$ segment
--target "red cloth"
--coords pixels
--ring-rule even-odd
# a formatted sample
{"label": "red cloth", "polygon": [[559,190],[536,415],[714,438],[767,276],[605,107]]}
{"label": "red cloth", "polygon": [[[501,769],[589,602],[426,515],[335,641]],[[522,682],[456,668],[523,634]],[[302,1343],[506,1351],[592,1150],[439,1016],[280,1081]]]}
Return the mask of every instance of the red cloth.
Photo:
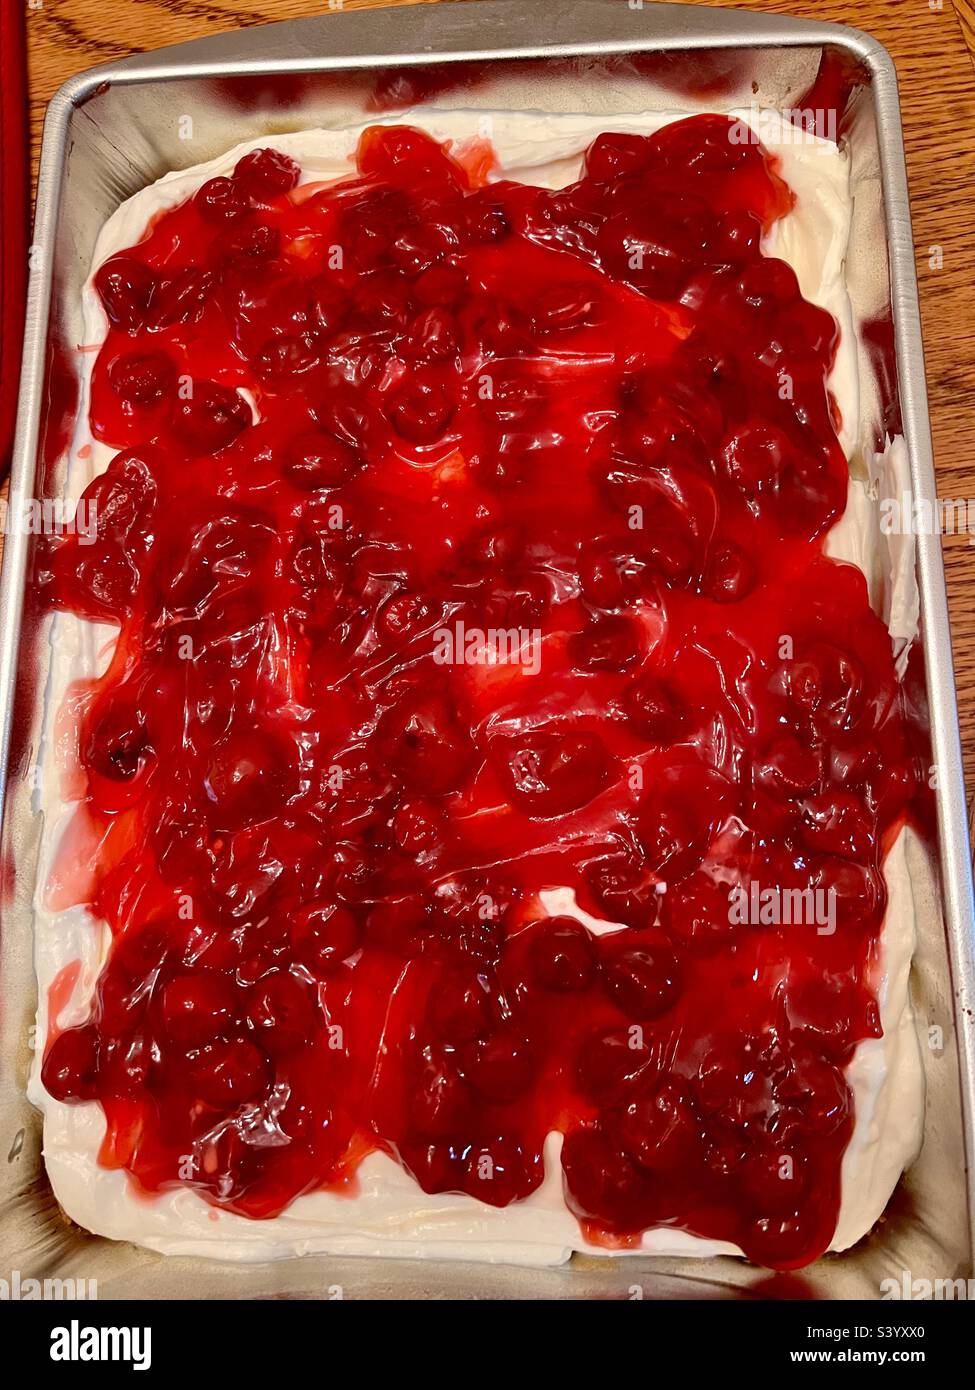
{"label": "red cloth", "polygon": [[0,206],[0,479],[9,467],[17,405],[23,338],[24,313],[28,262],[28,150],[25,17],[23,0],[0,0]]}

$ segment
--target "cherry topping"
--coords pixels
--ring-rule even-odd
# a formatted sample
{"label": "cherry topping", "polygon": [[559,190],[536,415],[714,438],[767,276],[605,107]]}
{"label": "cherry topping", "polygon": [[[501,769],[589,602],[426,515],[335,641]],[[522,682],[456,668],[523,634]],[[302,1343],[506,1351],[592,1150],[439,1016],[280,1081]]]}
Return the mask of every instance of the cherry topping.
{"label": "cherry topping", "polygon": [[475,1041],[489,1032],[493,1011],[483,977],[454,971],[443,977],[433,988],[427,1006],[431,1024],[438,1037],[455,1044]]}
{"label": "cherry topping", "polygon": [[322,978],[332,973],[359,949],[362,934],[359,922],[349,909],[332,904],[309,903],[295,914],[293,930],[295,957],[315,978]]}
{"label": "cherry topping", "polygon": [[457,330],[454,318],[444,308],[432,307],[418,314],[409,325],[406,346],[410,356],[418,362],[437,361],[446,359],[454,355],[457,350]]}
{"label": "cherry topping", "polygon": [[469,766],[472,750],[457,713],[441,698],[410,697],[392,711],[386,723],[386,737],[391,752],[393,769],[408,787],[425,795],[440,795],[457,787]]}
{"label": "cherry topping", "polygon": [[689,949],[692,953],[708,955],[733,943],[739,929],[732,921],[730,886],[702,872],[668,889],[661,899],[661,922],[667,933],[676,944]]}
{"label": "cherry topping", "polygon": [[260,148],[249,152],[238,161],[234,169],[234,181],[247,195],[259,200],[284,194],[292,190],[300,179],[300,168],[294,160],[273,148]]}
{"label": "cherry topping", "polygon": [[285,473],[295,485],[306,491],[324,490],[339,487],[355,474],[359,465],[355,455],[350,448],[331,435],[310,432],[299,436],[291,442],[285,464]]}
{"label": "cherry topping", "polygon": [[810,847],[819,851],[854,859],[868,856],[872,843],[872,826],[865,809],[854,795],[840,792],[818,794],[807,799],[803,804],[804,838]]}
{"label": "cherry topping", "polygon": [[135,694],[122,687],[115,691],[95,709],[92,721],[88,724],[82,745],[83,761],[90,770],[111,781],[126,783],[139,776],[152,751],[149,738],[147,715],[140,707]]}
{"label": "cherry topping", "polygon": [[314,1031],[315,1023],[315,1006],[309,989],[292,974],[272,973],[256,984],[247,1012],[247,1021],[262,1049],[273,1057],[283,1055],[305,1045]]}
{"label": "cherry topping", "polygon": [[600,955],[601,974],[605,989],[627,1018],[635,1021],[656,1018],[671,1008],[679,997],[682,984],[680,967],[675,953],[652,932],[630,930],[616,933],[604,939]]}
{"label": "cherry topping", "polygon": [[605,747],[598,735],[590,732],[561,734],[542,733],[506,740],[500,755],[500,770],[513,800],[530,815],[544,817],[563,815],[588,803],[598,794],[609,780],[611,763]]}
{"label": "cherry topping", "polygon": [[106,1039],[98,1057],[98,1088],[105,1097],[122,1099],[131,1103],[138,1102],[144,1092],[153,1062],[152,1046],[142,1034],[129,1037]]}
{"label": "cherry topping", "polygon": [[772,1086],[763,1063],[760,1047],[752,1040],[742,1043],[736,1041],[733,1045],[713,1048],[701,1061],[695,1093],[713,1135],[738,1140],[754,1131],[759,1132],[769,1121]]}
{"label": "cherry topping", "polygon": [[431,905],[413,895],[375,904],[370,910],[366,923],[367,945],[407,958],[421,954],[431,938],[434,925]]}
{"label": "cherry topping", "polygon": [[159,922],[150,922],[126,933],[114,947],[109,964],[99,980],[96,1014],[104,1033],[116,1036],[126,1033],[139,1023],[148,1007],[172,947],[170,930]]}
{"label": "cherry topping", "polygon": [[586,152],[585,166],[587,175],[598,183],[609,183],[623,175],[637,174],[651,163],[652,152],[646,140],[638,135],[608,133],[597,136]]}
{"label": "cherry topping", "polygon": [[460,266],[442,262],[424,270],[413,284],[413,294],[417,303],[426,306],[446,306],[455,305],[465,297],[467,286],[467,276]]}
{"label": "cherry topping", "polygon": [[806,746],[792,734],[783,734],[774,739],[756,764],[755,777],[758,784],[773,794],[788,798],[798,797],[814,788],[821,777],[821,759],[815,749]]}
{"label": "cherry topping", "polygon": [[883,879],[875,869],[850,862],[842,858],[824,858],[814,862],[811,877],[811,886],[835,904],[838,929],[859,932],[872,932],[878,928],[886,905],[886,890]]}
{"label": "cherry topping", "polygon": [[67,1029],[60,1033],[48,1049],[42,1067],[42,1079],[45,1089],[56,1099],[62,1101],[87,1101],[95,1099],[99,1093],[98,1083],[99,1043],[97,1031],[92,1024]]}
{"label": "cherry topping", "polygon": [[282,738],[255,730],[232,730],[212,748],[205,775],[205,788],[215,822],[223,827],[268,818],[293,791],[295,774],[294,752]]}
{"label": "cherry topping", "polygon": [[248,216],[223,233],[215,247],[230,273],[244,279],[249,275],[264,275],[280,252],[280,234],[275,226]]}
{"label": "cherry topping", "polygon": [[655,592],[656,580],[648,553],[641,554],[625,543],[606,538],[586,543],[579,554],[579,578],[584,595],[593,603],[603,608],[614,609]]}
{"label": "cherry topping", "polygon": [[536,1060],[531,1043],[512,1029],[504,1028],[467,1047],[461,1055],[463,1074],[483,1097],[495,1103],[510,1103],[522,1095],[531,1084],[536,1067]]}
{"label": "cherry topping", "polygon": [[599,1127],[583,1127],[568,1134],[563,1145],[562,1160],[567,1204],[581,1217],[593,1219],[612,1230],[627,1229],[636,1213],[641,1226],[648,1223],[652,1209],[651,1189],[646,1176],[610,1140]]}
{"label": "cherry topping", "polygon": [[215,285],[214,272],[190,265],[161,281],[158,285],[151,304],[148,327],[157,330],[169,328],[177,324],[195,323],[200,319]]}
{"label": "cherry topping", "polygon": [[543,921],[534,928],[530,950],[530,957],[535,978],[544,988],[559,992],[569,992],[587,989],[595,977],[597,965],[596,951],[588,931],[583,924],[570,917],[555,917]]}
{"label": "cherry topping", "polygon": [[577,1067],[577,1083],[583,1095],[595,1103],[607,1106],[619,1104],[630,1096],[656,1084],[657,1073],[641,1025],[633,1024],[627,1028],[598,1032],[586,1039],[580,1050]]}
{"label": "cherry topping", "polygon": [[315,418],[322,428],[352,450],[359,450],[371,453],[380,447],[382,432],[382,427],[378,411],[367,399],[351,390],[342,382],[331,383],[321,397],[312,400],[311,408]]}
{"label": "cherry topping", "polygon": [[257,1047],[245,1039],[209,1042],[200,1052],[192,1065],[192,1073],[198,1095],[206,1104],[222,1110],[235,1108],[258,1097],[266,1089],[268,1073],[267,1059]]}
{"label": "cherry topping", "polygon": [[623,696],[623,707],[628,719],[637,729],[654,743],[664,744],[676,741],[686,726],[686,713],[677,696],[673,693],[654,675],[648,674],[637,679],[625,689]]}
{"label": "cherry topping", "polygon": [[116,256],[102,264],[95,276],[95,285],[106,313],[112,324],[123,330],[136,330],[144,324],[157,283],[157,278],[151,267],[128,256]]}
{"label": "cherry topping", "polygon": [[800,1127],[812,1132],[827,1134],[844,1124],[850,1112],[850,1093],[842,1074],[832,1063],[809,1052],[798,1052],[793,1055],[790,1066],[783,1076],[775,1083],[776,1098],[790,1108]]}
{"label": "cherry topping", "polygon": [[492,1206],[503,1207],[536,1189],[542,1180],[542,1169],[538,1154],[527,1153],[523,1145],[505,1136],[488,1140],[483,1147],[474,1146],[468,1156],[465,1191]]}
{"label": "cherry topping", "polygon": [[396,389],[387,403],[387,415],[395,430],[408,441],[419,444],[429,444],[439,438],[444,432],[452,416],[454,407],[446,392],[445,384],[431,377],[424,377],[417,373],[404,385]]}
{"label": "cherry topping", "polygon": [[162,993],[161,1002],[162,1020],[167,1033],[174,1041],[191,1046],[199,1046],[227,1032],[236,1022],[237,993],[229,979],[217,974],[194,973],[169,980]]}
{"label": "cherry topping", "polygon": [[570,644],[570,651],[575,664],[590,671],[621,671],[633,666],[639,660],[642,653],[642,646],[638,627],[628,618],[616,615],[609,615],[592,621],[579,634],[574,634]]}
{"label": "cherry topping", "polygon": [[664,1083],[650,1095],[631,1101],[623,1110],[618,1121],[618,1131],[622,1149],[632,1162],[651,1173],[665,1173],[681,1169],[698,1157],[701,1126],[688,1099],[677,1085]]}
{"label": "cherry topping", "polygon": [[737,1177],[747,1198],[763,1215],[784,1217],[796,1211],[808,1187],[809,1181],[808,1166],[804,1157],[785,1150],[778,1151],[767,1148],[747,1157]]}
{"label": "cherry topping", "polygon": [[422,1140],[456,1138],[462,1135],[470,1124],[474,1106],[472,1093],[467,1085],[450,1065],[445,1056],[439,1049],[429,1046],[423,1050],[417,1080],[411,1100],[411,1127]]}
{"label": "cherry topping", "polygon": [[821,727],[838,730],[852,728],[858,721],[862,711],[864,699],[862,677],[855,662],[842,651],[826,643],[817,643],[802,656],[791,662],[783,671],[782,681],[785,691],[794,708]]}
{"label": "cherry topping", "polygon": [[509,218],[501,205],[475,196],[466,203],[465,230],[468,239],[475,244],[489,244],[502,241],[509,236],[512,230]]}
{"label": "cherry topping", "polygon": [[194,199],[201,216],[207,221],[216,224],[227,223],[237,220],[249,210],[249,201],[240,183],[233,179],[221,176],[210,179],[201,186]]}
{"label": "cherry topping", "polygon": [[180,392],[172,413],[173,428],[183,442],[193,451],[203,454],[212,454],[227,447],[251,422],[251,413],[246,401],[236,392],[210,382],[194,381],[188,384],[186,394]]}
{"label": "cherry topping", "polygon": [[723,463],[731,480],[750,498],[757,497],[766,490],[774,489],[786,467],[791,452],[789,442],[782,431],[773,426],[764,423],[756,425],[749,425],[731,437],[724,446],[722,453]]}
{"label": "cherry topping", "polygon": [[121,400],[129,404],[143,406],[150,405],[161,399],[172,387],[175,375],[171,361],[162,353],[145,354],[131,353],[117,359],[109,367],[109,377],[112,387]]}
{"label": "cherry topping", "polygon": [[320,364],[321,360],[318,343],[310,334],[281,336],[266,344],[253,360],[254,370],[269,389],[276,391],[289,388],[297,377],[313,372]]}
{"label": "cherry topping", "polygon": [[398,846],[406,853],[418,853],[434,847],[439,843],[444,830],[442,818],[432,804],[419,800],[403,802],[397,810],[392,821],[393,836]]}
{"label": "cherry topping", "polygon": [[[751,1258],[787,1269],[819,1257],[833,1238],[853,1111],[844,1073],[860,1041],[881,1035],[871,962],[886,908],[883,854],[922,800],[923,737],[859,569],[827,558],[822,540],[845,507],[849,474],[827,385],[839,330],[761,245],[793,197],[760,144],[733,140],[728,118],[698,115],[648,137],[605,131],[575,184],[554,191],[486,177],[490,157],[384,123],[364,133],[350,178],[293,192],[302,171],[273,145],[249,152],[96,272],[108,330],[92,371],[92,431],[116,456],[83,493],[73,531],[39,538],[36,580],[45,601],[117,630],[114,659],[63,711],[78,818],[57,864],[59,889],[106,923],[112,939],[87,1023],[53,1036],[41,1074],[53,1097],[102,1105],[112,1153],[147,1194],[181,1185],[254,1221],[278,1215],[302,1192],[351,1190],[360,1159],[378,1148],[430,1193],[458,1193],[496,1207],[523,1200],[543,1182],[546,1136],[561,1133],[564,1198],[591,1243],[633,1246],[659,1225],[735,1244]],[[543,916],[542,894],[569,891],[590,923]],[[814,914],[783,917],[787,894]]]}
{"label": "cherry topping", "polygon": [[704,579],[704,591],[718,603],[730,603],[740,601],[752,591],[756,577],[754,564],[741,548],[728,541],[716,547],[709,560]]}

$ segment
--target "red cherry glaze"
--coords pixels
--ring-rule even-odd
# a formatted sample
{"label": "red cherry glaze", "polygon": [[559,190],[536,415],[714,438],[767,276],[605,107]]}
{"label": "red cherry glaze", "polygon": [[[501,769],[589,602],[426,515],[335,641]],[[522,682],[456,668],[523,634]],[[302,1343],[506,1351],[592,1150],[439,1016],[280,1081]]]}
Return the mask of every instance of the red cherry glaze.
{"label": "red cherry glaze", "polygon": [[602,944],[600,966],[606,990],[627,1017],[635,1021],[656,1018],[669,1010],[679,997],[681,986],[681,969],[675,953],[663,942],[651,934],[633,929],[610,936]]}
{"label": "red cherry glaze", "polygon": [[109,378],[113,390],[123,403],[133,406],[149,406],[161,399],[169,390],[173,382],[173,372],[171,362],[161,353],[146,354],[134,353],[118,357],[109,368]]}
{"label": "red cherry glaze", "polygon": [[82,1101],[96,1099],[101,1093],[99,1083],[99,1041],[96,1028],[90,1024],[65,1030],[56,1036],[47,1049],[42,1068],[42,1079],[45,1089],[59,1101]]}
{"label": "red cherry glaze", "polygon": [[205,221],[217,224],[235,221],[247,212],[249,204],[243,189],[234,179],[223,177],[216,177],[204,182],[194,197],[195,206]]}
{"label": "red cherry glaze", "polygon": [[276,972],[266,976],[254,986],[247,1013],[247,1021],[259,1046],[273,1057],[281,1056],[304,1046],[316,1027],[315,1004],[310,990],[292,974]]}
{"label": "red cherry glaze", "polygon": [[[79,695],[78,789],[88,864],[82,875],[66,855],[58,876],[114,933],[90,1022],[53,1037],[42,1070],[49,1091],[65,1101],[99,1100],[109,1121],[102,1162],[127,1168],[148,1193],[187,1183],[210,1202],[261,1220],[317,1186],[346,1190],[367,1151],[391,1153],[427,1192],[461,1191],[495,1206],[523,1199],[541,1183],[545,1134],[561,1130],[566,1201],[594,1242],[633,1245],[656,1223],[739,1244],[754,1259],[791,1269],[830,1244],[853,1111],[842,1069],[879,1022],[866,971],[885,912],[882,859],[920,783],[889,644],[859,572],[823,557],[820,540],[844,508],[848,475],[826,382],[837,340],[830,318],[802,301],[789,268],[761,256],[761,234],[791,207],[791,195],[760,146],[729,141],[727,119],[701,115],[647,137],[607,133],[594,142],[579,183],[557,192],[482,179],[419,131],[375,126],[361,138],[358,175],[335,187],[295,189],[297,166],[275,149],[255,151],[154,224],[94,277],[109,325],[92,374],[92,428],[120,454],[88,491],[95,534],[52,540],[38,576],[50,603],[121,629],[110,669]],[[835,903],[835,930],[732,919],[733,886],[819,890]],[[539,893],[558,886],[619,929],[595,935],[573,919],[546,917]],[[515,660],[483,660],[491,632],[514,641]]]}
{"label": "red cherry glaze", "polygon": [[285,464],[286,475],[301,490],[311,492],[337,487],[350,479],[357,470],[357,461],[353,452],[333,436],[315,432],[309,432],[298,437],[290,443]]}
{"label": "red cherry glaze", "polygon": [[699,1159],[698,1142],[700,1122],[688,1098],[678,1087],[666,1082],[648,1096],[633,1100],[622,1110],[617,1122],[622,1150],[633,1163],[650,1172],[666,1173],[675,1171]]}
{"label": "red cherry glaze", "polygon": [[497,754],[500,775],[511,800],[529,816],[551,818],[579,809],[598,795],[610,780],[610,763],[606,748],[598,734],[546,731],[513,738],[500,745]]}
{"label": "red cherry glaze", "polygon": [[278,812],[295,784],[294,749],[280,735],[258,730],[233,729],[212,746],[204,771],[204,788],[209,814],[215,827],[226,829],[264,819]]}
{"label": "red cherry glaze", "polygon": [[360,924],[350,910],[339,905],[310,902],[295,914],[292,932],[294,959],[317,979],[332,973],[359,949],[362,932]]}
{"label": "red cherry glaze", "polygon": [[483,978],[468,972],[451,971],[435,984],[428,1000],[427,1011],[433,1032],[446,1042],[457,1044],[470,1043],[490,1035],[495,1012]]}
{"label": "red cherry glaze", "polygon": [[291,158],[272,148],[259,148],[248,153],[239,160],[234,169],[234,181],[251,198],[266,199],[289,192],[294,188],[300,178],[300,168]]}
{"label": "red cherry glaze", "polygon": [[168,982],[161,993],[161,1021],[169,1037],[180,1044],[201,1045],[228,1031],[234,1024],[236,1010],[239,1004],[238,994],[231,981],[221,974],[195,973],[183,976],[177,976]]}
{"label": "red cherry glaze", "polygon": [[137,330],[145,323],[157,283],[157,277],[152,267],[136,257],[119,255],[105,262],[96,273],[95,285],[106,313],[112,325],[120,330]]}
{"label": "red cherry glaze", "polygon": [[244,1039],[212,1042],[203,1047],[191,1065],[190,1071],[196,1093],[206,1105],[222,1110],[235,1110],[239,1105],[255,1100],[266,1091],[268,1066],[265,1055],[254,1044]]}
{"label": "red cherry glaze", "polygon": [[245,401],[235,392],[209,382],[194,381],[189,384],[185,395],[180,394],[172,410],[172,427],[178,438],[192,453],[211,454],[228,446],[250,422],[250,412]]}
{"label": "red cherry glaze", "polygon": [[543,922],[535,929],[531,949],[531,960],[535,978],[544,988],[560,992],[586,990],[594,978],[597,967],[597,954],[591,937],[586,927],[573,918],[557,917]]}

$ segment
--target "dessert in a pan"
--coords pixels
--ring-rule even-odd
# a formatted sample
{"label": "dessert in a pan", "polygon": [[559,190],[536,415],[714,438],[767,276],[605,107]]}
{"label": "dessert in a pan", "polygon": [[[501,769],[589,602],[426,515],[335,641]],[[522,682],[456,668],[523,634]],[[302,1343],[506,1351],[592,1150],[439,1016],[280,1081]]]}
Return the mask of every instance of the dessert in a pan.
{"label": "dessert in a pan", "polygon": [[425,111],[391,124],[271,138],[154,185],[118,210],[100,239],[86,305],[86,397],[67,472],[85,526],[49,545],[42,576],[54,615],[43,800],[47,857],[36,913],[42,1057],[32,1092],[44,1109],[47,1169],[65,1211],[87,1228],[163,1250],[256,1258],[318,1249],[543,1261],[594,1252],[737,1253],[774,1268],[798,1267],[868,1231],[919,1141],[920,1073],[907,982],[913,939],[909,822],[920,779],[895,613],[875,611],[871,523],[849,465],[862,444],[856,331],[842,277],[850,214],[846,162],[837,147],[764,120],[762,144],[742,118],[494,116],[489,141],[473,113]]}

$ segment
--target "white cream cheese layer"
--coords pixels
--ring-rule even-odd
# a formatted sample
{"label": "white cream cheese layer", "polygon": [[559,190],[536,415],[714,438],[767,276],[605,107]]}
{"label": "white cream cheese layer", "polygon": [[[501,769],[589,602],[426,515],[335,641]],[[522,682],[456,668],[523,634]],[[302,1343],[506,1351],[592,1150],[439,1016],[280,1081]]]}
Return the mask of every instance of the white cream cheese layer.
{"label": "white cream cheese layer", "polygon": [[[124,1172],[101,1169],[96,1160],[106,1123],[99,1104],[59,1104],[45,1092],[35,1065],[28,1094],[44,1113],[44,1155],[54,1192],[69,1218],[96,1234],[128,1240],[164,1253],[253,1261],[315,1253],[434,1257],[530,1264],[560,1263],[576,1251],[607,1254],[587,1244],[562,1198],[558,1133],[547,1137],[544,1184],[526,1200],[499,1210],[464,1195],[427,1196],[388,1156],[373,1153],[361,1165],[356,1199],[320,1192],[304,1195],[272,1221],[254,1221],[214,1208],[186,1187],[149,1199],[135,1194]],[[860,1044],[846,1072],[855,1100],[855,1129],[842,1164],[842,1206],[831,1249],[844,1249],[866,1233],[881,1214],[899,1177],[920,1146],[924,1081],[908,983],[916,929],[912,884],[927,862],[910,831],[899,836],[885,864],[890,903],[873,964],[884,1037]],[[848,458],[864,458],[869,422],[863,420],[857,362],[857,330],[843,272],[852,209],[847,157],[827,141],[798,137],[771,112],[762,112],[761,136],[797,197],[794,210],[774,227],[764,249],[792,264],[805,297],[831,312],[841,325],[840,349],[829,383],[842,415],[841,442]],[[69,685],[105,669],[115,631],[58,613],[47,630],[51,654],[36,810],[43,818],[42,849],[35,906],[35,953],[38,993],[37,1057],[43,1055],[50,985],[70,963],[81,962],[77,985],[58,1016],[61,1026],[84,1021],[108,944],[109,930],[82,908],[54,911],[48,894],[58,843],[74,809],[61,799],[56,720]],[[441,110],[431,106],[388,119],[423,127],[441,141],[489,138],[500,157],[497,175],[555,189],[577,178],[584,149],[603,130],[650,132],[681,117],[660,113],[622,117]],[[187,198],[209,177],[228,173],[246,150],[271,143],[300,162],[303,183],[348,176],[361,126],[262,137],[194,169],[167,175],[123,204],[105,225],[96,247],[93,271],[108,257],[140,240],[153,216]],[[903,478],[908,464],[902,441],[895,441],[868,469],[874,480],[852,477],[847,511],[828,539],[828,552],[863,568],[874,599],[900,649],[916,634],[917,606],[911,545],[902,538],[891,556],[876,524],[870,490],[884,474]],[[90,280],[85,290],[84,379],[79,420],[68,463],[66,494],[75,500],[113,454],[88,433],[88,373],[107,324]],[[673,1256],[741,1253],[734,1247],[667,1228],[647,1232],[639,1253]],[[618,925],[584,917],[565,889],[544,894],[547,909],[574,912],[594,930],[614,930]]]}

